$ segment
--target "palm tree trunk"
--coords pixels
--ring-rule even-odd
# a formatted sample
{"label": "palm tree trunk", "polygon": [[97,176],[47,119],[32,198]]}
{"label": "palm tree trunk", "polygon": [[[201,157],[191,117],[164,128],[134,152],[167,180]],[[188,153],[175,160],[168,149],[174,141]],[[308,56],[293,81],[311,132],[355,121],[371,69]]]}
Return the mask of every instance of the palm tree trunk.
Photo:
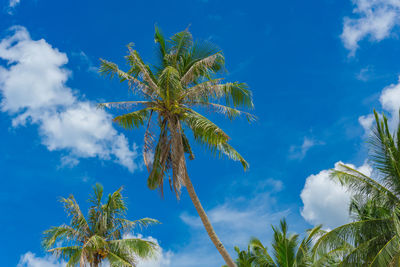
{"label": "palm tree trunk", "polygon": [[186,187],[190,197],[198,213],[207,232],[210,238],[221,255],[224,259],[228,267],[237,267],[236,265],[218,237],[213,228],[210,221],[209,220],[207,215],[203,208],[197,195],[195,191],[191,181],[188,175],[186,175],[185,182]]}

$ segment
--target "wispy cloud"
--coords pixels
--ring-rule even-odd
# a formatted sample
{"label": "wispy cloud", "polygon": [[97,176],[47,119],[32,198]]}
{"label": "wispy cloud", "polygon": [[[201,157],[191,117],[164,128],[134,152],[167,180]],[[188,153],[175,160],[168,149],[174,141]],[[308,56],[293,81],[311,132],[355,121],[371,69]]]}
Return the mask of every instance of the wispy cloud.
{"label": "wispy cloud", "polygon": [[[254,187],[254,192],[250,194],[251,197],[239,195],[233,198],[226,199],[225,202],[213,207],[207,211],[208,216],[221,240],[229,251],[233,253],[233,246],[245,247],[252,236],[256,236],[265,242],[270,240],[272,233],[269,225],[278,223],[281,218],[290,215],[290,209],[277,211],[275,206],[276,200],[272,193],[282,190],[283,186],[281,181],[273,179],[268,179]],[[185,212],[179,217],[190,227],[192,234],[191,242],[183,248],[174,252],[172,259],[176,267],[191,266],[195,267],[199,266],[219,266],[223,263],[221,258],[216,252],[215,248],[209,239],[197,214],[191,214]]]}
{"label": "wispy cloud", "polygon": [[392,0],[353,0],[354,7],[353,12],[354,18],[346,17],[344,19],[343,31],[341,37],[344,45],[350,52],[350,56],[354,56],[355,52],[359,47],[359,42],[368,36],[372,42],[373,41],[378,42],[388,37],[394,27],[400,24],[400,1]]}
{"label": "wispy cloud", "polygon": [[324,143],[320,141],[317,141],[311,138],[306,137],[305,136],[301,145],[294,145],[290,146],[289,151],[289,158],[291,159],[295,159],[302,160],[306,155],[309,150],[313,147],[317,145],[323,145]]}
{"label": "wispy cloud", "polygon": [[72,56],[78,58],[82,67],[86,69],[86,71],[96,74],[98,74],[98,67],[95,66],[90,58],[85,52],[81,51],[77,53],[77,52],[72,53]]}
{"label": "wispy cloud", "polygon": [[13,15],[16,7],[20,4],[20,0],[9,0],[7,9],[6,9],[8,14],[11,15]]}
{"label": "wispy cloud", "polygon": [[12,35],[5,38],[0,42],[0,59],[6,61],[8,65],[0,66],[0,93],[2,97],[0,107],[1,111],[8,113],[12,118],[12,127],[25,126],[31,124],[38,125],[42,143],[51,151],[65,151],[69,154],[62,163],[76,165],[78,158],[92,158],[96,157],[105,160],[112,160],[133,171],[139,167],[134,161],[138,153],[130,146],[126,137],[118,132],[113,128],[111,115],[103,110],[96,108],[95,104],[89,101],[79,99],[78,94],[66,85],[70,71],[63,67],[68,61],[67,56],[54,48],[44,40],[32,40],[27,30],[22,27],[14,27]]}
{"label": "wispy cloud", "polygon": [[363,68],[356,74],[356,78],[361,81],[363,81],[365,82],[371,79],[374,73],[374,70],[372,66],[368,66],[364,68]]}

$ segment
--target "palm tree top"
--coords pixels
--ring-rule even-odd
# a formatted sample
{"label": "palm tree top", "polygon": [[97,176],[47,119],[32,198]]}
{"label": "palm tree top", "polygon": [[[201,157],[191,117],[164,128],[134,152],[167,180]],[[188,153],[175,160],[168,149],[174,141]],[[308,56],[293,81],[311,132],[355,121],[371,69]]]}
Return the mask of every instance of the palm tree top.
{"label": "palm tree top", "polygon": [[67,198],[61,198],[61,201],[67,214],[71,219],[70,223],[55,227],[51,227],[49,230],[45,231],[42,244],[47,251],[64,258],[68,260],[67,266],[83,266],[88,263],[92,266],[97,266],[102,260],[107,259],[111,266],[135,266],[136,262],[138,258],[149,258],[154,256],[157,249],[157,244],[138,238],[130,238],[125,235],[131,232],[138,227],[145,227],[159,222],[155,219],[147,218],[132,221],[125,219],[127,208],[121,193],[122,188],[109,195],[105,203],[102,202],[103,194],[103,187],[99,184],[94,185],[94,192],[89,201],[92,205],[89,210],[87,219],[83,214],[73,195],[71,195]]}
{"label": "palm tree top", "polygon": [[281,219],[279,227],[272,226],[273,232],[272,244],[271,249],[273,254],[271,255],[267,246],[264,246],[258,238],[252,237],[248,245],[247,251],[242,251],[237,247],[234,248],[238,255],[236,262],[239,267],[287,267],[328,266],[337,266],[337,263],[343,254],[341,249],[333,252],[321,251],[314,251],[317,249],[314,245],[321,235],[322,235],[326,232],[322,228],[322,224],[306,231],[304,238],[300,240],[299,234],[289,233],[287,224],[285,219]]}
{"label": "palm tree top", "polygon": [[374,109],[375,123],[369,140],[370,150],[370,163],[374,169],[372,178],[346,165],[342,164],[339,169],[332,170],[331,179],[338,181],[353,193],[353,197],[349,209],[354,221],[338,227],[327,233],[317,242],[318,249],[329,249],[334,250],[343,245],[349,248],[342,258],[341,264],[345,266],[396,266],[400,261],[398,250],[400,243],[400,225],[399,221],[400,209],[400,122],[392,133],[385,113],[380,116]]}
{"label": "palm tree top", "polygon": [[[194,159],[194,154],[186,134],[189,129],[193,134],[194,140],[208,148],[215,155],[220,156],[225,155],[229,158],[241,162],[244,169],[249,167],[247,162],[228,142],[230,138],[221,128],[200,113],[199,109],[215,112],[223,115],[232,120],[242,115],[250,122],[256,119],[253,115],[237,108],[253,109],[252,94],[245,83],[233,82],[223,82],[222,74],[225,68],[225,61],[222,51],[209,42],[194,41],[192,35],[187,29],[174,35],[167,40],[156,25],[154,38],[157,48],[157,62],[152,65],[145,64],[139,54],[134,48],[133,44],[128,45],[128,55],[125,57],[129,66],[129,71],[123,71],[115,64],[109,61],[101,59],[100,73],[107,76],[118,76],[121,82],[126,81],[134,94],[139,98],[133,101],[112,102],[100,104],[100,107],[130,109],[135,108],[137,110],[115,117],[114,121],[127,129],[131,129],[144,126],[146,130],[144,140],[143,157],[149,172],[148,185],[151,189],[159,188],[162,192],[164,177],[169,177],[171,187],[176,193],[179,199],[181,186],[184,185],[184,178],[187,174],[185,156],[188,155],[189,159]],[[158,126],[156,135],[154,124]],[[172,179],[168,175],[172,172]]]}

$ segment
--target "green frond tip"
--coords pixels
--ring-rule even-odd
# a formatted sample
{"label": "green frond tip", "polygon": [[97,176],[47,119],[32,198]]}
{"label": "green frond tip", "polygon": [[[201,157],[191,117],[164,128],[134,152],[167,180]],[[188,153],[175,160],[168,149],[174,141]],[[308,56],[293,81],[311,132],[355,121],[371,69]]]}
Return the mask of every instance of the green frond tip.
{"label": "green frond tip", "polygon": [[240,161],[245,171],[250,167],[249,163],[231,146],[227,143],[223,143],[219,145],[218,146],[218,150],[222,152],[224,154],[229,158],[235,161]]}
{"label": "green frond tip", "polygon": [[225,96],[225,100],[227,105],[229,106],[238,107],[242,106],[250,109],[254,108],[254,105],[252,99],[252,94],[250,90],[248,90],[249,86],[245,83],[241,83],[235,82],[233,83],[228,83],[223,85],[222,84],[223,88],[222,90]]}

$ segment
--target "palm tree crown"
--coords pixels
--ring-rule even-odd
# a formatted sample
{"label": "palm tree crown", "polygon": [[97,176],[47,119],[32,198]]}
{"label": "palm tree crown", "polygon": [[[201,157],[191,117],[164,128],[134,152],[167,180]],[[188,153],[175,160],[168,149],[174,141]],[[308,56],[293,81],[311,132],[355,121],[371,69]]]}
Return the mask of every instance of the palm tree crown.
{"label": "palm tree crown", "polygon": [[394,134],[390,133],[387,116],[383,115],[381,119],[374,110],[376,124],[372,132],[370,143],[371,153],[370,158],[374,171],[374,178],[369,177],[350,167],[342,164],[340,169],[332,170],[332,178],[348,188],[354,195],[349,209],[355,221],[339,227],[322,236],[317,243],[317,248],[334,250],[345,244],[348,248],[347,252],[341,262],[341,266],[397,266],[400,262],[400,224],[399,220],[400,194],[400,123]]}
{"label": "palm tree crown", "polygon": [[[129,53],[126,57],[130,69],[126,72],[120,70],[116,64],[102,59],[100,72],[105,75],[118,75],[121,81],[127,81],[134,93],[144,100],[138,101],[113,102],[101,104],[102,107],[132,108],[137,106],[141,109],[116,117],[114,120],[124,127],[130,129],[145,125],[146,129],[144,140],[144,161],[149,171],[148,186],[152,189],[158,188],[162,190],[164,178],[172,169],[172,179],[170,183],[178,198],[187,173],[184,153],[194,160],[194,155],[185,132],[185,128],[191,130],[195,140],[209,148],[213,153],[224,154],[234,160],[239,160],[246,169],[248,164],[241,155],[228,144],[229,137],[221,128],[192,108],[197,107],[203,108],[223,114],[231,120],[242,114],[250,121],[255,118],[251,114],[235,109],[240,106],[248,108],[253,108],[251,92],[247,89],[247,85],[243,83],[222,83],[223,79],[217,76],[224,68],[224,55],[214,45],[204,42],[194,42],[188,29],[174,35],[167,41],[156,26],[155,39],[159,61],[156,65],[146,65],[132,45],[128,45]],[[159,127],[158,141],[153,131],[155,122]],[[219,103],[223,99],[224,104]]]}
{"label": "palm tree crown", "polygon": [[288,230],[288,226],[284,218],[280,223],[280,228],[272,227],[274,233],[272,243],[272,248],[273,254],[271,257],[267,247],[263,245],[259,239],[254,237],[250,240],[247,251],[240,251],[238,247],[234,247],[238,255],[236,262],[239,267],[302,267],[335,266],[337,255],[333,253],[319,253],[316,258],[313,255],[314,246],[315,241],[326,231],[321,230],[321,225],[317,226],[312,229],[308,230],[305,236],[300,242],[299,234],[289,234]]}
{"label": "palm tree crown", "polygon": [[[110,265],[116,267],[123,267],[136,266],[137,258],[149,258],[154,256],[157,249],[157,245],[150,241],[143,240],[139,238],[130,238],[124,235],[132,232],[135,227],[147,226],[159,222],[153,219],[147,218],[134,221],[126,220],[125,216],[127,208],[125,203],[121,194],[121,188],[108,196],[106,203],[101,202],[103,195],[103,188],[100,184],[96,184],[94,188],[94,194],[89,200],[92,205],[89,210],[88,215],[88,219],[85,218],[73,195],[68,198],[62,198],[61,200],[67,213],[71,217],[71,221],[69,225],[64,224],[56,227],[52,227],[48,230],[44,232],[43,244],[44,248],[57,256],[60,256],[68,260],[67,266],[86,266],[87,264],[94,267],[98,266],[106,258]],[[56,243],[58,247],[52,248]],[[62,246],[58,246],[61,242]]]}
{"label": "palm tree crown", "polygon": [[[128,45],[129,53],[126,57],[130,69],[126,72],[122,71],[116,64],[102,59],[100,71],[103,75],[118,76],[121,81],[127,81],[133,92],[141,100],[104,103],[100,107],[139,108],[135,111],[118,116],[114,120],[125,128],[130,129],[145,125],[143,157],[149,173],[148,186],[151,189],[159,188],[162,194],[165,176],[169,178],[170,187],[179,199],[182,186],[185,186],[210,238],[229,266],[235,266],[233,261],[219,240],[198,198],[187,172],[186,155],[191,159],[195,158],[186,131],[191,131],[195,140],[199,143],[206,146],[214,155],[226,155],[231,159],[241,162],[245,170],[249,166],[243,157],[228,143],[229,137],[222,129],[194,109],[201,108],[223,114],[231,120],[241,115],[245,116],[249,122],[254,120],[254,116],[236,108],[243,107],[249,109],[253,108],[252,96],[245,83],[224,83],[220,75],[224,68],[225,61],[222,52],[213,45],[206,42],[194,42],[192,36],[188,30],[177,33],[167,40],[156,26],[154,38],[157,46],[158,63],[152,66],[145,64],[137,51],[133,49],[133,45]],[[153,131],[157,124],[157,134]]]}

